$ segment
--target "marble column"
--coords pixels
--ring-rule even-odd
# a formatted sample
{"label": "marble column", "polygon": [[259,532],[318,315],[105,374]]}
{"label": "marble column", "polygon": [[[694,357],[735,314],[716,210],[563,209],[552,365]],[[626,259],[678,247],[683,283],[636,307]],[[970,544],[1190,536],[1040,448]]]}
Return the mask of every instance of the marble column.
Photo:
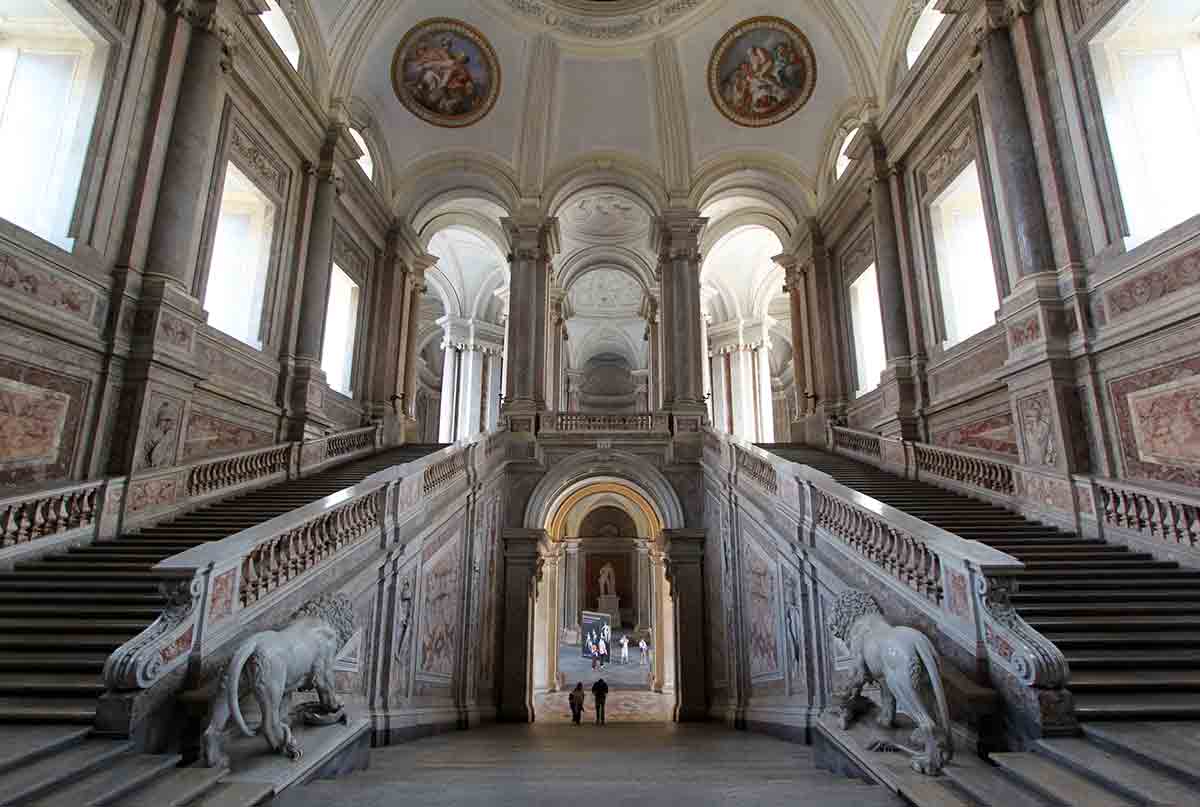
{"label": "marble column", "polygon": [[641,310],[641,316],[647,321],[643,340],[647,342],[648,372],[647,381],[648,411],[656,411],[661,408],[661,375],[662,371],[661,363],[658,306],[657,300],[651,295],[647,294],[643,298]]}
{"label": "marble column", "polygon": [[[808,329],[805,273],[794,255],[784,254],[774,257],[775,262],[785,270],[785,280],[784,291],[789,296],[791,338],[792,344],[792,367],[794,403],[797,420],[808,414],[812,391],[808,371],[808,353],[810,346]],[[803,439],[802,434],[792,434],[792,439],[798,441]]]}
{"label": "marble column", "polygon": [[519,348],[509,352],[504,413],[509,419],[510,430],[517,432],[532,432],[536,427],[536,417],[546,410],[547,319],[549,306],[548,287],[552,261],[559,248],[559,233],[556,219],[526,214],[502,220],[510,247],[509,335]]}
{"label": "marble column", "polygon": [[425,289],[424,282],[424,264],[416,263],[410,265],[407,279],[408,291],[407,319],[405,325],[407,333],[404,350],[403,394],[406,413],[405,442],[421,442],[420,432],[425,425],[418,422],[417,413],[417,394],[419,357],[420,299]]}
{"label": "marble column", "polygon": [[203,233],[204,220],[210,199],[207,189],[211,187],[223,110],[227,90],[225,76],[231,67],[228,33],[216,23],[216,2],[191,0],[177,4],[176,25],[190,33],[165,155],[163,174],[157,192],[154,222],[149,238],[145,269],[146,277],[163,277],[181,292],[191,295]]}
{"label": "marble column", "polygon": [[502,351],[495,351],[488,356],[487,415],[486,429],[490,431],[497,429],[499,422],[500,403],[502,395],[503,375],[503,356]]}
{"label": "marble column", "polygon": [[749,441],[754,441],[756,432],[755,423],[754,388],[756,382],[753,365],[753,346],[742,342],[722,349],[728,354],[729,370],[729,393],[734,434]]}
{"label": "marble column", "polygon": [[564,552],[563,571],[562,623],[564,628],[577,634],[580,628],[581,593],[580,586],[580,539],[563,539]]}
{"label": "marble column", "polygon": [[651,603],[652,588],[651,581],[650,543],[649,539],[637,539],[636,544],[636,578],[637,584],[636,631],[639,635],[649,630],[652,624]]}
{"label": "marble column", "polygon": [[696,427],[706,410],[703,398],[701,334],[700,263],[699,241],[707,220],[690,210],[671,210],[656,221],[656,243],[662,280],[664,352],[664,408],[675,414],[678,427],[680,415],[690,420],[696,418]]}
{"label": "marble column", "polygon": [[535,589],[540,579],[542,561],[538,547],[546,538],[545,530],[506,528],[503,533],[504,573],[504,607],[502,611],[501,644],[499,649],[500,673],[497,717],[502,722],[531,722],[533,718],[531,675]]}
{"label": "marble column", "polygon": [[727,358],[725,352],[713,351],[713,355],[709,358],[713,388],[713,398],[712,402],[713,422],[715,428],[721,431],[727,432],[731,431],[730,421],[729,392],[727,384],[726,364]]}
{"label": "marble column", "polygon": [[847,393],[849,361],[836,334],[846,332],[843,324],[846,313],[841,304],[841,296],[837,292],[834,268],[820,228],[815,218],[805,221],[805,252],[799,257],[806,268],[804,273],[806,309],[804,313],[809,324],[812,394],[807,410],[812,415],[806,424],[805,436],[806,442],[823,444],[825,437],[825,420],[840,416],[844,409]]}
{"label": "marble column", "polygon": [[773,395],[770,365],[770,338],[765,323],[763,329],[762,339],[755,351],[757,376],[756,381],[757,386],[758,418],[759,427],[757,441],[762,442],[774,442],[775,436],[774,432]]}
{"label": "marble column", "polygon": [[439,443],[451,443],[458,439],[457,417],[458,413],[459,373],[459,348],[446,340],[443,344],[444,354],[439,419]]}
{"label": "marble column", "polygon": [[565,293],[561,288],[556,287],[550,291],[550,321],[548,337],[549,347],[547,384],[546,388],[548,395],[547,406],[550,411],[560,411],[566,408],[561,392],[562,388],[563,358],[565,327],[564,309]]}
{"label": "marble column", "polygon": [[385,248],[379,268],[374,295],[375,308],[371,317],[377,331],[370,345],[371,360],[369,386],[370,410],[372,417],[384,423],[384,439],[388,445],[404,441],[408,416],[406,371],[410,360],[407,354],[410,331],[409,324],[414,317],[415,301],[412,294],[411,272],[405,258],[410,255],[408,226],[402,222],[396,222],[388,230]]}
{"label": "marble column", "polygon": [[702,566],[705,538],[705,530],[678,529],[663,531],[662,544],[674,616],[674,645],[677,699],[675,719],[679,722],[707,720],[707,682],[704,625],[704,591]]}
{"label": "marble column", "polygon": [[998,209],[1008,234],[1012,268],[1010,279],[1013,285],[1025,275],[1055,271],[1052,241],[1038,169],[1037,159],[1018,67],[1011,36],[1011,26],[1028,3],[1015,4],[1008,0],[986,0],[985,26],[978,33],[977,43],[981,59],[980,82],[981,95],[993,149],[990,162],[999,189]]}
{"label": "marble column", "polygon": [[481,417],[483,402],[483,379],[484,349],[479,344],[468,344],[460,353],[459,393],[457,423],[457,435],[459,439],[471,437],[482,430]]}
{"label": "marble column", "polygon": [[709,422],[714,422],[714,415],[712,395],[712,383],[709,339],[708,334],[708,314],[702,314],[700,327],[703,393]]}

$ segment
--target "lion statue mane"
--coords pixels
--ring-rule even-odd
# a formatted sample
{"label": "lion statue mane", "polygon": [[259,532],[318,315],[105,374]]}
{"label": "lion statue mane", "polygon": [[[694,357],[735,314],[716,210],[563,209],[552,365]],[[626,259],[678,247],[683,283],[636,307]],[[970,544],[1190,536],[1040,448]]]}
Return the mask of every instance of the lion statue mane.
{"label": "lion statue mane", "polygon": [[890,626],[873,598],[863,591],[848,590],[836,598],[829,621],[829,630],[850,649],[853,665],[847,681],[835,690],[834,697],[843,729],[848,729],[867,704],[861,693],[866,684],[874,682],[879,685],[881,702],[878,720],[882,728],[895,728],[897,710],[907,715],[917,723],[910,740],[918,747],[913,748],[887,741],[872,742],[871,750],[897,750],[910,754],[912,768],[921,774],[938,775],[953,755],[949,711],[941,677],[938,655],[930,640],[914,628]]}
{"label": "lion statue mane", "polygon": [[228,767],[229,759],[223,744],[224,732],[231,718],[245,736],[255,735],[246,723],[239,706],[239,684],[244,680],[252,689],[263,719],[259,729],[272,749],[296,761],[303,755],[287,720],[291,695],[298,691],[315,690],[320,701],[315,704],[306,704],[306,719],[319,724],[329,724],[345,718],[335,694],[334,663],[338,652],[351,638],[355,629],[353,606],[345,594],[320,595],[298,608],[284,629],[259,632],[243,641],[220,676],[211,704],[211,721],[204,734],[203,752],[205,764],[210,767]]}

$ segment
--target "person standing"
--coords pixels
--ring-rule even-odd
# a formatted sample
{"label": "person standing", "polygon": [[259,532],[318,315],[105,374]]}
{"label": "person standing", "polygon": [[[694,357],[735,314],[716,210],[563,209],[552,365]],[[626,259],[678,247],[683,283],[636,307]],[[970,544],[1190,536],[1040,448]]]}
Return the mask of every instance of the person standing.
{"label": "person standing", "polygon": [[593,641],[589,646],[589,654],[591,658],[591,666],[593,670],[597,669],[599,662],[599,652],[596,644]]}
{"label": "person standing", "polygon": [[640,666],[646,666],[647,662],[647,657],[648,645],[644,637],[639,642],[639,649],[641,654],[640,659]]}
{"label": "person standing", "polygon": [[629,663],[629,639],[627,635],[623,635],[620,641],[621,651],[621,663],[624,665]]}
{"label": "person standing", "polygon": [[602,677],[592,685],[592,691],[595,703],[596,721],[597,726],[605,724],[605,705],[609,687]]}
{"label": "person standing", "polygon": [[584,704],[585,695],[582,682],[578,682],[576,687],[569,695],[569,705],[574,725],[580,725]]}
{"label": "person standing", "polygon": [[598,643],[600,663],[601,670],[608,662],[608,655],[609,649],[605,640],[601,638]]}

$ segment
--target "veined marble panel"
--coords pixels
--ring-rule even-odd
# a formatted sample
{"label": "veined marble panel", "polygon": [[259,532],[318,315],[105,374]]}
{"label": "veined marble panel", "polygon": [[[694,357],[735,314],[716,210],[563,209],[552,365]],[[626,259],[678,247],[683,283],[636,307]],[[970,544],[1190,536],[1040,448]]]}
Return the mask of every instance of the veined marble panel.
{"label": "veined marble panel", "polygon": [[1193,356],[1110,381],[1109,390],[1116,417],[1126,475],[1200,487],[1200,356]]}
{"label": "veined marble panel", "polygon": [[780,629],[781,602],[778,564],[754,544],[754,540],[750,539],[743,542],[743,588],[745,601],[749,659],[751,678],[755,683],[779,679],[783,674]]}
{"label": "veined marble panel", "polygon": [[453,677],[458,649],[458,623],[461,598],[462,533],[461,529],[432,552],[427,550],[422,575],[421,617],[422,621],[420,666],[417,673],[421,680],[433,683],[449,684]]}

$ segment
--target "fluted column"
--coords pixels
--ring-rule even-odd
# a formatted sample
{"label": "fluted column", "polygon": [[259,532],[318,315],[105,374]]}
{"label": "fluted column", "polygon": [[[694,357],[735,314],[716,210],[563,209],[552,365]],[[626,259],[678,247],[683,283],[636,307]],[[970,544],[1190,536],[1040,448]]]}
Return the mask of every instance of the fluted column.
{"label": "fluted column", "polygon": [[211,186],[226,90],[225,75],[231,67],[227,33],[217,25],[216,3],[203,0],[185,0],[175,5],[179,26],[186,26],[190,33],[165,159],[164,168],[157,194],[154,222],[149,238],[145,269],[147,276],[161,276],[177,286],[178,291],[191,294],[209,197],[205,191]]}
{"label": "fluted column", "polygon": [[1010,30],[1018,15],[1027,11],[1035,4],[1030,0],[986,0],[985,26],[976,35],[981,60],[980,89],[994,152],[991,163],[1002,198],[998,207],[1009,234],[1013,262],[1011,279],[1013,284],[1026,275],[1055,270],[1053,247],[1038,170],[1037,159]]}
{"label": "fluted column", "polygon": [[509,420],[512,431],[532,431],[535,427],[535,417],[547,408],[545,385],[547,353],[548,286],[552,260],[560,248],[557,219],[524,215],[503,220],[510,247],[510,263],[509,334],[514,347],[509,353],[504,411],[506,416],[520,415],[517,421]]}
{"label": "fluted column", "polygon": [[705,412],[702,378],[700,272],[701,258],[699,240],[707,220],[688,210],[672,210],[658,219],[656,238],[660,272],[662,277],[664,342],[664,408],[678,415],[701,415]]}

